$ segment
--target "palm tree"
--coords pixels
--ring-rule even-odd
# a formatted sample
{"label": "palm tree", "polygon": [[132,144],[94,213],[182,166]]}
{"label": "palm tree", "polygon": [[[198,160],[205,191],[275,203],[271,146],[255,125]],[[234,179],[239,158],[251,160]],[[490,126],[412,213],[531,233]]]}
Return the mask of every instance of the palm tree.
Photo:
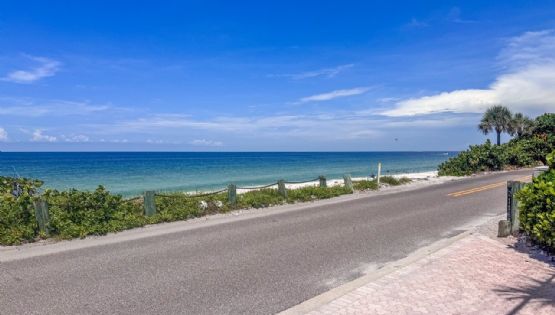
{"label": "palm tree", "polygon": [[511,121],[510,126],[509,132],[513,137],[515,134],[519,137],[522,137],[523,135],[530,134],[534,126],[534,121],[521,113],[515,113]]}
{"label": "palm tree", "polygon": [[510,124],[512,119],[512,115],[509,109],[501,105],[496,105],[487,109],[483,116],[479,125],[478,126],[479,130],[483,132],[486,136],[490,132],[495,131],[497,135],[497,145],[500,145],[501,140],[500,137],[502,132],[510,132]]}

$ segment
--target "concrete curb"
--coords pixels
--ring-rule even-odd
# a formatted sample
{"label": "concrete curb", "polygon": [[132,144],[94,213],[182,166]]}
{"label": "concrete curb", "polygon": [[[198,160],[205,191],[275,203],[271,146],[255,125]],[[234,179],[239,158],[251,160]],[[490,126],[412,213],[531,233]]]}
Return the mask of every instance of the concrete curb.
{"label": "concrete curb", "polygon": [[306,314],[356,289],[385,276],[397,270],[407,266],[427,257],[436,252],[451,245],[456,242],[472,235],[475,231],[471,229],[449,238],[443,239],[432,244],[421,248],[412,253],[408,256],[404,258],[387,264],[375,271],[365,275],[348,283],[342,285],[312,298],[279,313],[281,315],[293,315]]}

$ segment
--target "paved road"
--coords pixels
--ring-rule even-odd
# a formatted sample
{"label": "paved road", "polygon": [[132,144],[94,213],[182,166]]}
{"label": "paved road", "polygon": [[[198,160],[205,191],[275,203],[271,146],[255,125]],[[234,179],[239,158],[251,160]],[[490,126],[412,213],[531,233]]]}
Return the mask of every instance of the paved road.
{"label": "paved road", "polygon": [[158,236],[0,263],[0,314],[106,314],[110,313],[127,314],[211,314],[232,313],[265,314],[278,312],[357,277],[381,264],[402,258],[418,248],[459,232],[462,227],[483,217],[503,213],[505,205],[505,181],[529,175],[529,170],[507,173],[495,174],[392,194],[364,197],[333,204],[325,203],[309,208],[231,222]]}

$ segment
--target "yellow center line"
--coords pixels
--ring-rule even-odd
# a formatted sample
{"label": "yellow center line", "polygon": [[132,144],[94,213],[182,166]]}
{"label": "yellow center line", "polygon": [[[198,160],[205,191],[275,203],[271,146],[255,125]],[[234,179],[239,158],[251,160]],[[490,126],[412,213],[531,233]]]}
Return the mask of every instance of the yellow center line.
{"label": "yellow center line", "polygon": [[[495,183],[494,183],[469,189],[451,193],[447,195],[453,197],[458,197],[466,195],[496,188],[506,185],[506,181]],[[531,179],[533,177],[530,175],[526,175],[528,176],[524,176],[517,179],[519,181],[527,181]]]}
{"label": "yellow center line", "polygon": [[501,186],[506,185],[506,182],[500,182],[498,183],[492,184],[484,186],[482,186],[466,190],[455,192],[448,195],[450,196],[457,197],[469,194],[483,191],[496,188]]}

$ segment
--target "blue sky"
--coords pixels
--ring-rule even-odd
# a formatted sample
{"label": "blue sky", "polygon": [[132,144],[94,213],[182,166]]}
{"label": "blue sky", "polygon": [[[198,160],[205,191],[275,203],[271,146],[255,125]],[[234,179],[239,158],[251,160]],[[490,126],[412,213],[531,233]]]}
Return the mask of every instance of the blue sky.
{"label": "blue sky", "polygon": [[458,150],[486,139],[475,129],[481,112],[490,105],[499,103],[532,116],[555,110],[555,1],[481,1],[155,1],[16,1],[3,1],[0,5],[0,151],[174,150],[199,151],[299,151]]}

